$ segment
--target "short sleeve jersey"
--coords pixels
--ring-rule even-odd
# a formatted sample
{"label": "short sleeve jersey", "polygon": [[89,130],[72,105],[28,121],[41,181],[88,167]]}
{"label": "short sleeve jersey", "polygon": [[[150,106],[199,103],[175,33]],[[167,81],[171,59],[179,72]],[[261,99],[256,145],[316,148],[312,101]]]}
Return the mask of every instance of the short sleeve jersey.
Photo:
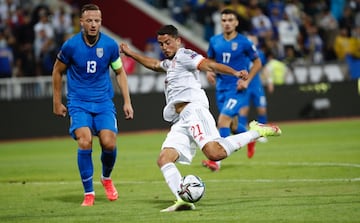
{"label": "short sleeve jersey", "polygon": [[164,119],[167,121],[173,121],[177,116],[174,105],[181,102],[197,102],[202,104],[207,107],[209,106],[207,97],[204,91],[201,87],[200,76],[199,78],[200,73],[197,67],[204,58],[201,54],[196,53],[196,52],[189,49],[180,48],[172,59],[166,59],[160,62],[160,66],[166,71],[165,86],[164,93],[165,91],[166,105],[164,109]]}
{"label": "short sleeve jersey", "polygon": [[[251,88],[256,89],[260,87],[262,87],[262,83],[260,73],[259,71],[253,78],[250,82],[248,86],[248,88]],[[260,58],[262,65],[266,64],[266,57],[264,53],[261,49],[257,49],[259,58]],[[251,68],[253,63],[250,60],[250,64],[249,69]]]}
{"label": "short sleeve jersey", "polygon": [[92,46],[87,45],[84,40],[81,32],[80,32],[65,42],[62,47],[57,57],[60,61],[67,65],[67,81],[68,93],[67,98],[70,100],[92,101],[94,102],[108,100],[114,96],[114,92],[110,76],[109,67],[111,63],[116,61],[119,57],[119,49],[116,42],[105,34],[101,33],[96,44]]}
{"label": "short sleeve jersey", "polygon": [[[216,62],[224,64],[229,66],[236,70],[249,70],[249,61],[255,60],[258,56],[256,48],[250,40],[243,35],[239,34],[234,38],[230,40],[226,40],[222,33],[214,36],[210,38],[209,47],[207,53],[209,58],[214,59]],[[236,86],[238,78],[237,77],[219,73],[217,74],[216,89],[219,90],[236,89]]]}

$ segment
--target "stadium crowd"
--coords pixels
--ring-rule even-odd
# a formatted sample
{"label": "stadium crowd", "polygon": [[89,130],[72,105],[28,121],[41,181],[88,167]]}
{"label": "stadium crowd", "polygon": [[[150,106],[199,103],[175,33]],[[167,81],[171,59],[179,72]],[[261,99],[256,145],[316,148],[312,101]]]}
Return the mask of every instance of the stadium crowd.
{"label": "stadium crowd", "polygon": [[58,50],[62,43],[72,34],[80,31],[79,18],[79,10],[75,7],[71,8],[62,1],[53,1],[54,6],[47,3],[50,1],[38,0],[29,1],[23,0],[0,0],[0,77],[21,77],[34,76],[51,75],[52,67]]}
{"label": "stadium crowd", "polygon": [[[360,67],[360,0],[321,0],[317,1],[305,0],[186,0],[179,1],[172,0],[143,0],[160,9],[167,10],[174,20],[191,29],[194,21],[202,25],[204,40],[208,41],[211,36],[220,32],[220,13],[223,8],[230,8],[236,10],[239,15],[240,24],[238,28],[240,33],[253,34],[259,36],[259,47],[266,53],[270,53],[289,66],[306,63],[321,63],[330,61],[347,62],[351,73],[351,67]],[[80,30],[79,19],[79,8],[75,5],[70,6],[62,1],[27,0],[0,0],[0,77],[15,77],[51,75],[52,66],[58,50],[66,38]],[[48,5],[50,1],[53,5]]]}
{"label": "stadium crowd", "polygon": [[211,36],[220,32],[220,12],[225,8],[229,8],[238,12],[240,23],[238,29],[239,33],[252,34],[259,37],[259,47],[266,53],[270,53],[280,60],[284,62],[290,67],[296,64],[302,64],[306,63],[319,64],[331,61],[346,62],[350,65],[355,66],[360,66],[360,0],[321,0],[317,1],[305,0],[205,0],[186,0],[182,1],[170,0],[144,0],[157,8],[168,9],[171,17],[181,24],[190,28],[195,20],[203,26],[204,39],[209,40]]}

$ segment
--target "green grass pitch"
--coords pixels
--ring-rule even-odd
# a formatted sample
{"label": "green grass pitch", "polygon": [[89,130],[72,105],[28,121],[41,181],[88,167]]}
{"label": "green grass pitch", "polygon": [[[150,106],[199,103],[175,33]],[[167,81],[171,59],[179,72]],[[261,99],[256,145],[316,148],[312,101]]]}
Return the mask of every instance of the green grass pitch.
{"label": "green grass pitch", "polygon": [[222,222],[327,222],[360,222],[360,119],[343,119],[337,120],[279,123],[284,135],[270,138],[268,143],[257,143],[256,155],[251,159],[247,159],[245,147],[222,162],[222,171],[214,173],[201,166],[201,160],[205,158],[199,149],[192,165],[178,165],[183,175],[192,174],[200,176],[206,184],[206,195],[196,204],[197,210],[171,213],[159,213],[160,209],[170,206],[174,199],[164,180],[162,175],[155,162],[166,131],[129,134],[120,134],[118,138],[118,158],[112,177],[119,192],[119,199],[114,202],[107,201],[102,187],[99,182],[100,172],[100,149],[96,137],[94,144],[93,153],[96,199],[94,207],[81,207],[83,193],[76,162],[76,142],[69,137],[47,139],[0,142],[0,222],[34,222],[38,223],[67,222],[144,222],[148,223],[171,222]]}

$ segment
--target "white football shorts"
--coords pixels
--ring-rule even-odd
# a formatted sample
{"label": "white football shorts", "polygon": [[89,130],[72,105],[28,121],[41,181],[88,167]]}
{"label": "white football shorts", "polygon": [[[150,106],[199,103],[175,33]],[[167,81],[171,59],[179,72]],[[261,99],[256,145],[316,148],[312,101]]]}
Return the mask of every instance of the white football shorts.
{"label": "white football shorts", "polygon": [[162,145],[162,149],[166,147],[170,147],[176,149],[179,154],[179,159],[176,161],[183,164],[190,164],[192,160],[196,153],[196,149],[198,148],[202,149],[204,145],[210,141],[221,138],[217,128],[216,123],[214,118],[210,112],[209,109],[200,104],[194,103],[188,103],[179,115],[179,120],[173,124],[165,140]]}

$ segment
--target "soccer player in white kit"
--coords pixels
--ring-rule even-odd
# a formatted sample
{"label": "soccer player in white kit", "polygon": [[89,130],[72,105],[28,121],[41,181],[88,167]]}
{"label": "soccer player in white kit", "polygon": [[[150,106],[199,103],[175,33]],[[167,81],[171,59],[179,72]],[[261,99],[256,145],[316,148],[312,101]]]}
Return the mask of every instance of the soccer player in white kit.
{"label": "soccer player in white kit", "polygon": [[144,66],[158,72],[166,72],[165,87],[166,106],[164,107],[163,116],[165,120],[173,124],[162,146],[160,154],[158,158],[157,163],[171,191],[176,197],[175,203],[169,207],[162,210],[164,212],[195,209],[195,205],[184,201],[179,197],[180,185],[182,176],[174,162],[185,164],[190,164],[196,152],[196,148],[200,148],[206,157],[211,160],[217,161],[225,158],[250,142],[262,136],[277,136],[281,134],[281,130],[278,126],[270,125],[263,125],[254,121],[250,123],[250,130],[246,132],[222,138],[218,131],[215,120],[209,110],[209,103],[205,92],[201,87],[199,76],[200,71],[210,71],[224,73],[246,79],[248,75],[246,71],[237,71],[230,67],[222,64],[217,63],[204,57],[196,52],[182,47],[181,38],[179,37],[177,28],[172,25],[166,25],[158,30],[157,35],[158,42],[166,58],[161,61],[157,59],[148,57],[131,50],[125,42],[120,44],[121,52],[131,57]]}

